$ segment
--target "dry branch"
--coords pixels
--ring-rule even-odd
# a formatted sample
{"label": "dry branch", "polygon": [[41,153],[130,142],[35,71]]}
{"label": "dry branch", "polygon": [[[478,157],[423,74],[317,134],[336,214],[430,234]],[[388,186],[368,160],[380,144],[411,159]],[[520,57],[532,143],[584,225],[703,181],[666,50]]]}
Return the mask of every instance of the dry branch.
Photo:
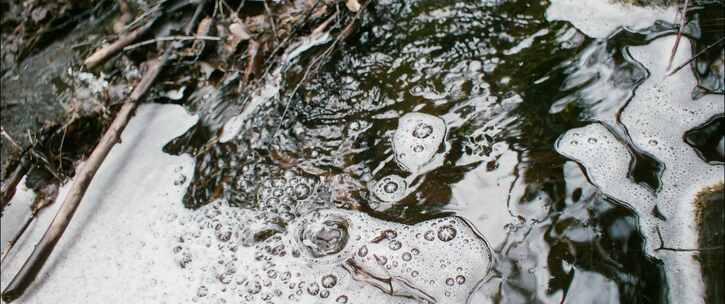
{"label": "dry branch", "polygon": [[2,294],[2,299],[7,302],[13,301],[22,295],[38,274],[42,267],[49,257],[70,221],[95,174],[112,147],[120,140],[120,135],[128,122],[137,106],[140,99],[149,89],[168,60],[170,52],[168,48],[158,61],[152,65],[120,110],[104,135],[84,164],[80,166],[71,189],[67,194],[57,214],[30,256]]}
{"label": "dry branch", "polygon": [[154,19],[146,24],[133,30],[124,36],[121,37],[114,42],[96,51],[83,62],[85,66],[90,69],[105,61],[106,59],[120,51],[125,47],[134,42],[148,31],[154,23]]}

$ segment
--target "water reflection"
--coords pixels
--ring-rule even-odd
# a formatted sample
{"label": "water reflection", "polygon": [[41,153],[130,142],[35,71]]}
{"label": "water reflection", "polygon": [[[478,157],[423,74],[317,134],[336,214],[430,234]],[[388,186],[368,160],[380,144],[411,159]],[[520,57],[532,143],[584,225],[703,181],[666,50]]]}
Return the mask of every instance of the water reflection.
{"label": "water reflection", "polygon": [[[628,46],[646,45],[655,38],[672,33],[673,26],[661,22],[635,31],[620,30],[606,39],[591,39],[567,22],[545,20],[546,2],[486,1],[378,1],[365,16],[358,34],[322,68],[320,74],[287,100],[282,93],[257,106],[238,134],[226,142],[206,145],[213,136],[214,126],[204,135],[183,137],[167,147],[170,152],[195,152],[197,170],[184,202],[195,209],[217,200],[257,212],[274,214],[273,188],[263,195],[265,202],[255,202],[261,181],[291,172],[320,184],[325,193],[318,209],[349,209],[387,221],[392,226],[455,214],[464,216],[479,230],[494,252],[491,273],[472,273],[466,282],[481,282],[471,297],[484,303],[668,303],[667,269],[658,258],[652,257],[639,224],[650,212],[608,191],[601,191],[592,170],[571,154],[555,150],[555,143],[567,130],[582,128],[581,144],[604,144],[604,138],[620,146],[610,154],[631,162],[606,164],[644,189],[644,197],[671,185],[660,184],[664,169],[662,156],[641,145],[636,123],[621,124],[621,112],[652,72],[630,55]],[[426,170],[418,170],[418,162],[401,162],[393,146],[401,119],[413,111],[441,118],[447,136],[437,151],[440,159]],[[353,263],[340,264],[353,279],[388,293],[391,304],[404,298],[422,302],[445,298],[434,287],[406,284],[418,270],[411,269],[409,277],[394,279]],[[323,224],[319,234],[311,234],[308,246],[335,253],[343,249],[327,244],[343,238],[334,224]],[[292,67],[283,74],[282,92],[292,91],[303,70]],[[287,231],[283,224],[264,238],[271,240]],[[395,294],[395,288],[403,288],[407,293]],[[344,240],[355,240],[355,235],[345,235]],[[599,132],[603,137],[586,136]],[[569,161],[563,154],[580,162]]]}

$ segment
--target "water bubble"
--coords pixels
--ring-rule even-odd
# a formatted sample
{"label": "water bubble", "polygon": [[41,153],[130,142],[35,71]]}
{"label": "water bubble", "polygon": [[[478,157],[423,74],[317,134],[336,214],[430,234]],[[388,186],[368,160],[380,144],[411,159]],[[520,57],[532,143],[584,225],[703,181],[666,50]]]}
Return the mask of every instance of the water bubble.
{"label": "water bubble", "polygon": [[317,295],[319,292],[320,288],[318,284],[315,282],[311,282],[313,283],[310,283],[307,289],[307,290],[310,295]]}
{"label": "water bubble", "polygon": [[431,241],[435,240],[435,231],[434,233],[431,229],[424,234],[424,238],[429,241]]}
{"label": "water bubble", "polygon": [[329,291],[327,290],[322,290],[320,293],[320,297],[323,298],[327,298],[329,295]]}
{"label": "water bubble", "polygon": [[464,284],[466,280],[467,279],[463,276],[461,275],[457,275],[455,279],[456,283],[458,283],[460,285]]}
{"label": "water bubble", "polygon": [[331,274],[329,274],[324,276],[323,277],[321,281],[323,287],[327,288],[331,288],[335,286],[337,282],[337,277]]}
{"label": "water bubble", "polygon": [[398,185],[395,183],[393,182],[389,182],[385,184],[384,187],[385,192],[391,194],[395,192],[398,189]]}
{"label": "water bubble", "polygon": [[391,241],[389,244],[389,248],[392,250],[399,250],[402,246],[402,244],[398,241]]}
{"label": "water bubble", "polygon": [[302,244],[312,256],[317,258],[337,253],[341,251],[347,243],[348,239],[348,224],[344,219],[335,217],[330,217],[320,221],[311,223],[306,228],[304,226],[301,234]]}
{"label": "water bubble", "polygon": [[297,184],[294,188],[294,192],[297,199],[299,200],[303,200],[310,196],[311,190],[309,186],[305,184]]}
{"label": "water bubble", "polygon": [[453,286],[455,282],[453,278],[448,278],[445,280],[445,284],[449,286]]}
{"label": "water bubble", "polygon": [[337,304],[338,303],[347,303],[348,299],[348,297],[344,295],[342,295],[340,296],[336,299]]}
{"label": "water bubble", "polygon": [[246,282],[245,287],[247,288],[247,292],[250,294],[256,294],[260,292],[262,288],[261,284],[257,281],[251,282],[247,281],[249,282]]}
{"label": "water bubble", "polygon": [[393,136],[393,149],[396,156],[396,160],[401,167],[406,170],[413,173],[417,172],[433,158],[437,151],[445,136],[446,128],[446,124],[441,118],[427,114],[414,112],[406,114],[399,119],[398,127]]}
{"label": "water bubble", "polygon": [[456,229],[449,225],[445,225],[440,227],[437,234],[439,239],[442,241],[446,242],[450,241],[455,238],[457,233]]}
{"label": "water bubble", "polygon": [[593,137],[588,138],[587,142],[591,144],[595,144],[597,143],[597,139]]}
{"label": "water bubble", "polygon": [[402,259],[405,261],[410,261],[412,259],[412,255],[410,253],[406,252],[402,254]]}
{"label": "water bubble", "polygon": [[363,245],[363,246],[359,248],[358,252],[358,256],[363,257],[364,257],[368,254],[368,250],[367,246]]}
{"label": "water bubble", "polygon": [[401,177],[396,175],[390,175],[381,179],[373,185],[372,191],[380,200],[388,202],[392,202],[400,200],[405,194],[407,190],[407,184],[405,180]]}
{"label": "water bubble", "polygon": [[423,123],[419,123],[415,128],[413,132],[413,136],[417,138],[423,139],[428,137],[429,136],[433,133],[433,127],[430,125]]}

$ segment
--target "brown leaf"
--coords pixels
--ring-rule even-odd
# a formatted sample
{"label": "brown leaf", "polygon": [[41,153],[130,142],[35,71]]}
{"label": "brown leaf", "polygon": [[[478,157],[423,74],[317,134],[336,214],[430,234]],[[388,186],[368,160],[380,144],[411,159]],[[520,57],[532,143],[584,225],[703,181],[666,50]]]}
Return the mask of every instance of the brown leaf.
{"label": "brown leaf", "polygon": [[348,9],[352,12],[355,13],[359,11],[361,7],[361,6],[357,0],[347,0],[345,4]]}

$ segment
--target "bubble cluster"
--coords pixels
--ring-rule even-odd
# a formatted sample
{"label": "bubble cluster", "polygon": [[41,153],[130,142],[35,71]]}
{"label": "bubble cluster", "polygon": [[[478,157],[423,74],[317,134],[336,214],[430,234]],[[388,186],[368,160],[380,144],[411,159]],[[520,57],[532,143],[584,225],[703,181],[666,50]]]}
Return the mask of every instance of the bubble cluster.
{"label": "bubble cluster", "polygon": [[385,202],[394,202],[398,201],[404,197],[407,193],[408,188],[406,180],[399,176],[395,175],[390,175],[384,177],[373,184],[372,191],[376,197]]}
{"label": "bubble cluster", "polygon": [[[691,93],[697,84],[692,72],[682,71],[671,75],[667,75],[669,52],[668,47],[674,43],[674,37],[665,37],[652,41],[648,45],[630,48],[631,56],[651,72],[650,77],[639,86],[631,101],[619,111],[621,123],[627,130],[627,134],[621,135],[626,141],[618,139],[607,127],[597,123],[568,131],[557,141],[557,152],[578,162],[586,169],[587,177],[607,195],[630,205],[641,218],[642,231],[648,240],[647,245],[648,252],[663,260],[671,289],[669,297],[672,302],[692,302],[702,294],[703,287],[700,281],[690,279],[702,276],[696,272],[699,267],[689,255],[672,255],[656,249],[658,245],[684,248],[698,248],[693,195],[703,188],[722,181],[722,166],[713,166],[699,157],[695,150],[684,142],[683,137],[686,132],[703,124],[725,110],[721,95],[705,95],[694,101]],[[630,163],[632,159],[631,149],[636,149],[653,157],[665,166],[660,177],[661,189],[653,191],[628,179]],[[683,39],[681,48],[686,51],[677,53],[673,61],[673,67],[683,63],[691,57],[689,40]]]}
{"label": "bubble cluster", "polygon": [[[358,212],[333,209],[314,210],[294,218],[286,225],[279,225],[279,231],[249,244],[245,244],[245,231],[256,225],[261,211],[234,208],[219,200],[199,209],[188,216],[177,219],[184,232],[178,236],[172,252],[196,292],[197,301],[218,303],[347,303],[363,298],[373,303],[454,303],[465,302],[477,284],[489,270],[491,262],[491,252],[485,240],[464,220],[458,217],[449,217],[426,221],[415,225],[408,225],[383,221]],[[289,182],[271,180],[264,187],[287,186]],[[428,231],[433,232],[434,241],[424,241],[423,236]],[[217,236],[221,230],[228,236],[222,240]],[[446,284],[449,278],[453,278],[454,284]],[[272,189],[268,199],[275,197]]]}
{"label": "bubble cluster", "polygon": [[412,173],[420,171],[422,167],[429,163],[436,153],[445,136],[447,127],[445,122],[441,118],[427,114],[415,112],[406,114],[399,119],[398,127],[393,136],[393,147],[396,159],[399,165],[404,169]]}

